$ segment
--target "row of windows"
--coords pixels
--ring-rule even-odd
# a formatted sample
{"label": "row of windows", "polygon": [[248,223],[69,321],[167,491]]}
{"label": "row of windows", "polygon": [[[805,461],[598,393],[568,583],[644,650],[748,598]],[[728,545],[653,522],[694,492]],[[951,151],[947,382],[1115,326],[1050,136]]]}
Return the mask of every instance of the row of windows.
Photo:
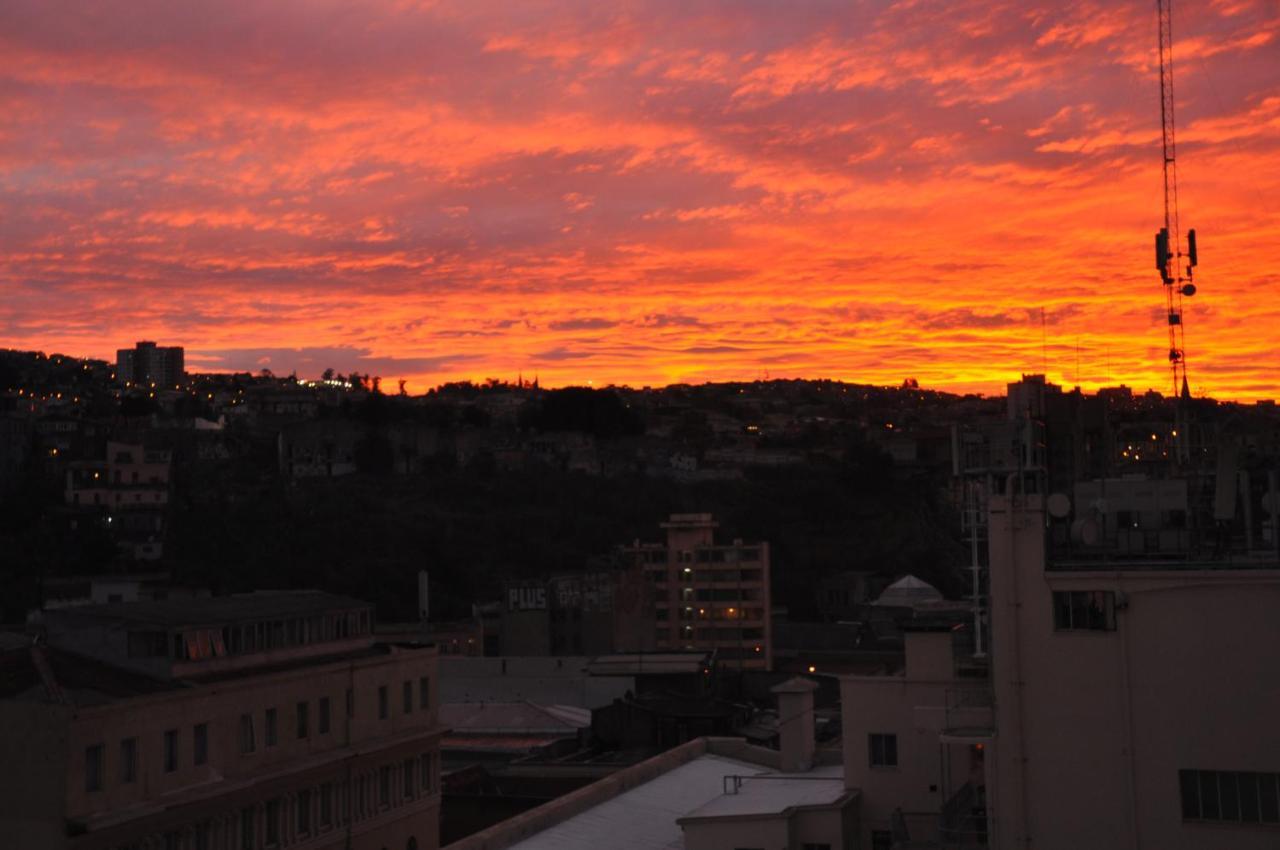
{"label": "row of windows", "polygon": [[[100,743],[87,746],[85,752],[85,791],[90,792],[102,791],[105,786],[107,767],[106,745]],[[138,780],[138,737],[121,739],[118,752],[118,782],[123,785],[132,784]],[[180,729],[168,729],[162,733],[162,766],[165,773],[177,771],[179,765],[181,748]],[[209,747],[209,730],[207,722],[192,726],[191,741],[192,762],[196,767],[208,763]]]}
{"label": "row of windows", "polygon": [[[434,792],[436,787],[436,759],[432,753],[424,753],[341,780],[325,782],[218,817],[202,820],[183,829],[169,831],[132,844],[118,845],[116,850],[139,850],[143,847],[161,847],[165,850],[209,850],[225,848],[237,850],[262,850],[304,842],[351,823],[356,823]],[[406,846],[410,850],[418,846],[416,838],[410,837]]]}
{"label": "row of windows", "polygon": [[[106,746],[100,743],[87,746],[85,752],[85,790],[91,792],[104,790],[106,777]],[[118,781],[122,784],[131,784],[137,780],[138,752],[138,738],[130,737],[120,741]],[[176,772],[180,766],[182,746],[178,729],[164,730],[162,737],[162,766],[165,773]],[[209,755],[209,723],[199,723],[192,727],[191,738],[192,766],[206,765]],[[239,749],[241,754],[253,754],[259,748],[253,713],[242,713],[238,725]],[[301,701],[295,704],[294,734],[298,740],[311,737],[311,701]],[[274,706],[263,712],[263,745],[272,748],[279,743],[279,713]],[[332,714],[330,698],[326,696],[316,700],[315,735],[330,734]],[[417,682],[417,710],[424,711],[430,709],[430,677],[420,677]],[[415,710],[415,689],[412,680],[405,680],[402,685],[402,712],[407,715]],[[378,688],[379,719],[387,719],[390,713],[388,685]],[[355,717],[355,697],[353,689],[346,689],[346,717]]]}
{"label": "row of windows", "polygon": [[1280,774],[1273,773],[1234,771],[1179,770],[1179,778],[1182,815],[1185,820],[1202,821],[1280,824]]}
{"label": "row of windows", "polygon": [[342,639],[367,634],[371,628],[369,611],[360,611],[242,624],[210,629],[192,629],[172,634],[156,630],[130,631],[127,636],[128,657],[167,657],[179,660],[195,660],[252,653],[274,649]]}

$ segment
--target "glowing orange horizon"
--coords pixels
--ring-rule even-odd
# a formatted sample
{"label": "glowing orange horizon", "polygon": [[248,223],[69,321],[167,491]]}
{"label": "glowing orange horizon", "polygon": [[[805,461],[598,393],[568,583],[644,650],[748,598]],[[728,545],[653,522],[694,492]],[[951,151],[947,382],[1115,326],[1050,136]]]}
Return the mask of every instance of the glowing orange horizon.
{"label": "glowing orange horizon", "polygon": [[[105,358],[141,338],[186,346],[191,370],[366,371],[419,392],[444,381],[538,376],[543,385],[632,385],[803,377],[993,393],[1025,371],[1089,390],[1118,383],[1168,392],[1161,288],[1150,245],[1162,218],[1154,11],[1148,3],[958,1],[937,12],[905,0],[801,11],[786,4],[638,2],[501,4],[372,0],[359,6],[230,0],[198,15],[172,4],[146,12],[123,0],[69,13],[37,0],[13,0],[0,13],[0,345]],[[1195,394],[1247,400],[1280,396],[1274,329],[1280,327],[1280,76],[1280,10],[1265,0],[1216,0],[1174,9],[1183,223],[1200,231],[1199,293],[1187,306],[1188,367]]]}

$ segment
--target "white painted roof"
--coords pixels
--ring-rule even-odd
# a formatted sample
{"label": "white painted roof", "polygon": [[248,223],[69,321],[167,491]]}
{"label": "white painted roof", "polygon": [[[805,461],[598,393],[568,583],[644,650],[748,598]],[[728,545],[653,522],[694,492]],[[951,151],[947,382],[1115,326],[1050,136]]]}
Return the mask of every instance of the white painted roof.
{"label": "white painted roof", "polygon": [[[749,776],[769,772],[767,768],[746,762],[714,755],[702,755],[614,798],[555,825],[511,846],[512,850],[653,850],[683,847],[683,833],[676,820],[723,796],[724,777],[731,775]],[[743,788],[755,783],[748,782],[743,782]],[[825,781],[811,784],[826,786]]]}
{"label": "white painted roof", "polygon": [[720,795],[687,814],[686,817],[713,817],[779,814],[789,808],[799,806],[830,805],[846,793],[842,765],[820,767],[801,775],[768,773],[758,778],[747,778],[740,783],[736,793]]}

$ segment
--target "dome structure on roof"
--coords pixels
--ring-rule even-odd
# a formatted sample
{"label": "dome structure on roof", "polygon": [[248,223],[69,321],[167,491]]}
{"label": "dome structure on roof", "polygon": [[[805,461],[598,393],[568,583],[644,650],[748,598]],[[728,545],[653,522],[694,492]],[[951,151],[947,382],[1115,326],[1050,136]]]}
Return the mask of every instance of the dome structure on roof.
{"label": "dome structure on roof", "polygon": [[944,601],[943,595],[932,585],[912,575],[906,575],[893,583],[883,591],[873,604],[881,606],[912,608],[926,607],[933,603]]}

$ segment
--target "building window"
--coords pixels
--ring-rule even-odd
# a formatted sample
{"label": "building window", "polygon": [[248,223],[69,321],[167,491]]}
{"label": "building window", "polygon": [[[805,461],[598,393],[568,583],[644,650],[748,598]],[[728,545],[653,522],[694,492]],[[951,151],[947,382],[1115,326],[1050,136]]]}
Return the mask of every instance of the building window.
{"label": "building window", "polygon": [[1113,631],[1116,627],[1115,618],[1114,593],[1109,591],[1054,591],[1053,595],[1054,625],[1056,630]]}
{"label": "building window", "polygon": [[430,792],[433,786],[432,767],[432,760],[430,754],[423,754],[420,758],[420,785],[424,793]]}
{"label": "building window", "polygon": [[266,801],[264,815],[265,825],[265,842],[268,846],[280,844],[280,818],[281,804],[279,799]]}
{"label": "building window", "polygon": [[255,846],[255,833],[254,810],[251,806],[241,809],[240,816],[240,831],[241,839],[240,844],[241,850],[254,850]]}
{"label": "building window", "polygon": [[193,760],[195,765],[204,765],[208,759],[208,726],[206,722],[193,726]]}
{"label": "building window", "polygon": [[104,748],[100,743],[85,748],[85,791],[94,792],[102,790],[103,784]]}
{"label": "building window", "polygon": [[389,711],[389,704],[388,690],[387,686],[383,685],[378,687],[379,719],[387,719]]}
{"label": "building window", "polygon": [[345,694],[345,702],[346,718],[354,718],[355,714],[355,702],[353,689],[347,688]]}
{"label": "building window", "polygon": [[391,795],[391,767],[385,766],[379,770],[379,803],[383,806],[389,806]]}
{"label": "building window", "polygon": [[402,791],[404,798],[408,799],[413,797],[413,791],[415,767],[415,763],[414,759],[407,759],[403,762],[402,769]]}
{"label": "building window", "polygon": [[871,833],[871,850],[892,850],[894,844],[893,833],[887,830],[873,830]]}
{"label": "building window", "polygon": [[868,736],[869,744],[869,759],[871,767],[896,767],[898,763],[896,734],[883,734],[873,733]]}
{"label": "building window", "polygon": [[132,737],[121,740],[120,752],[120,781],[125,784],[136,782],[137,743],[137,739]]}
{"label": "building window", "polygon": [[319,814],[318,819],[321,827],[329,827],[332,823],[332,803],[333,787],[331,783],[322,783],[319,789]]}
{"label": "building window", "polygon": [[420,710],[428,710],[430,701],[429,696],[430,696],[429,677],[419,677],[419,706]]}
{"label": "building window", "polygon": [[309,833],[311,829],[311,793],[309,789],[302,789],[297,792],[295,804],[296,814],[297,832],[303,834]]}
{"label": "building window", "polygon": [[268,708],[265,712],[264,722],[265,728],[265,746],[269,747],[277,745],[278,740],[278,735],[277,712],[276,708]]}
{"label": "building window", "polygon": [[412,683],[409,681],[404,681],[402,688],[402,693],[403,713],[410,714],[413,710],[413,698]]}
{"label": "building window", "polygon": [[255,752],[256,746],[253,718],[251,714],[242,714],[240,717],[239,728],[239,740],[240,752],[243,754],[249,754]]}
{"label": "building window", "polygon": [[296,709],[296,734],[297,738],[302,739],[308,738],[309,704],[305,701],[297,703]]}
{"label": "building window", "polygon": [[1280,820],[1280,774],[1238,771],[1180,770],[1179,777],[1182,817],[1189,821],[1200,821],[1277,824]]}
{"label": "building window", "polygon": [[318,733],[323,735],[329,733],[330,729],[330,701],[329,697],[320,697],[318,704]]}
{"label": "building window", "polygon": [[163,740],[163,766],[165,772],[173,772],[177,770],[178,762],[178,730],[165,730]]}

